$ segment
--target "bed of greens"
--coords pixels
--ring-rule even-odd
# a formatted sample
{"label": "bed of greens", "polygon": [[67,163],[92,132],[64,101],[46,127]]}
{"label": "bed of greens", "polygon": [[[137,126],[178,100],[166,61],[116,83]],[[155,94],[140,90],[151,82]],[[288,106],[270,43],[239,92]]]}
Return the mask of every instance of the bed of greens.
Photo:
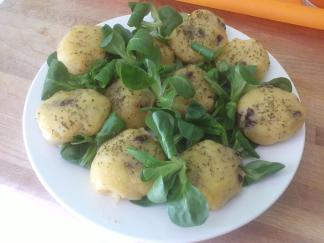
{"label": "bed of greens", "polygon": [[[132,13],[128,21],[129,29],[117,24],[113,26],[105,25],[102,28],[103,39],[100,46],[110,55],[105,59],[96,61],[87,73],[76,75],[70,73],[62,62],[57,59],[56,53],[51,54],[47,61],[49,68],[42,92],[42,99],[45,100],[60,90],[66,91],[89,88],[103,93],[112,82],[119,78],[128,89],[139,90],[148,88],[154,93],[156,100],[154,107],[145,107],[141,109],[149,111],[145,122],[148,129],[152,132],[159,142],[167,158],[167,161],[160,161],[149,154],[130,147],[127,151],[143,165],[141,176],[142,181],[154,181],[153,185],[144,199],[132,202],[139,205],[145,206],[166,203],[169,217],[175,224],[186,227],[200,225],[206,221],[209,213],[209,209],[207,201],[203,194],[188,180],[186,173],[186,161],[180,158],[179,154],[204,139],[210,139],[233,149],[243,158],[255,158],[256,160],[240,166],[244,173],[244,187],[254,183],[284,168],[283,163],[263,161],[256,151],[257,145],[250,141],[242,132],[237,123],[237,105],[241,96],[253,88],[270,85],[292,92],[291,82],[286,78],[277,78],[263,83],[255,77],[256,67],[239,63],[235,65],[230,65],[224,61],[217,61],[217,56],[222,52],[222,48],[215,51],[197,43],[192,43],[192,49],[204,57],[204,61],[196,64],[206,72],[204,79],[209,83],[217,96],[217,100],[212,112],[208,113],[198,102],[193,101],[189,106],[185,115],[181,115],[173,106],[176,97],[193,98],[195,90],[186,76],[173,74],[184,65],[178,58],[172,65],[162,65],[160,61],[160,53],[158,48],[153,44],[154,38],[166,43],[172,31],[181,24],[186,15],[180,13],[168,6],[157,8],[150,3],[129,3]],[[126,128],[124,121],[113,112],[107,119],[99,132],[93,136],[87,136],[79,135],[74,137],[73,141],[65,144],[61,148],[61,155],[64,159],[89,169],[98,149],[105,141],[115,136]],[[154,21],[148,22],[143,19],[150,13]]]}

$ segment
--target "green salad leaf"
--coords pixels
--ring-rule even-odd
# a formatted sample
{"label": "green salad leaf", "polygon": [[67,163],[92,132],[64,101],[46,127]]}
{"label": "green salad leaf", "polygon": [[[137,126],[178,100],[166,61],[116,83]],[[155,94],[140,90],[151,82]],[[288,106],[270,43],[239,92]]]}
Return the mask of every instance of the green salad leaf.
{"label": "green salad leaf", "polygon": [[103,39],[109,35],[111,34],[112,30],[112,29],[109,25],[105,24],[101,29],[102,34],[103,38]]}
{"label": "green salad leaf", "polygon": [[211,61],[215,59],[215,52],[212,50],[198,43],[194,42],[191,45],[192,49],[201,55],[206,59],[204,60]]}
{"label": "green salad leaf", "polygon": [[172,74],[174,74],[172,73],[178,69],[182,68],[183,66],[182,62],[178,60],[176,60],[175,63],[164,65],[160,65],[160,68],[159,73],[161,77],[167,77]]}
{"label": "green salad leaf", "polygon": [[132,61],[127,54],[126,49],[126,44],[124,38],[122,34],[117,28],[113,29],[111,33],[104,38],[101,43],[100,47],[104,49],[106,52],[117,55],[125,59],[125,60]]}
{"label": "green salad leaf", "polygon": [[257,67],[254,65],[248,65],[240,64],[238,65],[239,69],[239,72],[240,74],[243,78],[248,84],[257,85],[261,83],[261,81],[255,78]]}
{"label": "green salad leaf", "polygon": [[152,60],[157,66],[160,62],[160,51],[158,47],[154,46],[153,42],[153,38],[150,34],[148,30],[144,29],[139,29],[135,34],[129,41],[129,42],[127,46],[127,51],[129,54],[134,52],[135,53],[136,53],[139,60],[142,61],[146,58]]}
{"label": "green salad leaf", "polygon": [[167,200],[168,191],[173,185],[172,183],[168,184],[166,184],[170,181],[165,179],[161,175],[154,181],[153,185],[149,191],[147,195],[148,198],[151,202],[156,203],[165,203]]}
{"label": "green salad leaf", "polygon": [[149,202],[156,204],[167,202],[169,217],[175,224],[186,227],[200,225],[207,219],[209,212],[208,202],[201,192],[189,182],[186,173],[186,162],[178,157],[173,157],[168,161],[161,161],[157,160],[150,155],[133,148],[129,148],[128,152],[136,158],[144,167],[141,174],[141,179],[144,181],[149,181],[153,180],[154,182],[145,199],[135,202],[144,206],[151,205]]}
{"label": "green salad leaf", "polygon": [[113,30],[117,31],[122,36],[125,43],[126,45],[132,37],[132,35],[131,31],[130,31],[122,26],[121,24],[116,24],[113,26]]}
{"label": "green salad leaf", "polygon": [[48,71],[44,84],[41,97],[43,101],[44,100],[50,98],[52,95],[61,90],[68,91],[74,90],[75,89],[82,88],[82,85],[79,84],[75,82],[71,81],[71,76],[64,64],[56,59],[52,57],[51,57],[50,61],[50,65]]}
{"label": "green salad leaf", "polygon": [[82,74],[76,75],[71,74],[63,63],[57,60],[57,55],[53,52],[48,58],[49,68],[44,84],[42,92],[42,98],[43,100],[47,99],[60,90],[65,91],[69,91],[77,89],[83,89],[87,88],[96,90],[102,93],[106,87],[110,84],[115,75],[115,59],[109,62],[105,59],[97,60],[93,63],[91,67],[87,72]]}
{"label": "green salad leaf", "polygon": [[242,169],[245,173],[245,175],[243,183],[244,186],[247,186],[277,172],[285,167],[286,166],[278,162],[272,162],[261,160],[255,160],[245,165],[241,166]]}
{"label": "green salad leaf", "polygon": [[62,157],[63,158],[68,161],[78,164],[83,167],[90,168],[91,163],[95,156],[97,151],[95,144],[92,143],[92,141],[73,143],[73,140],[72,143],[64,144],[62,147],[60,152]]}
{"label": "green salad leaf", "polygon": [[189,182],[186,176],[185,167],[183,167],[178,175],[176,183],[172,190],[170,198],[167,203],[168,210],[168,214],[172,222],[178,225],[185,227],[197,226],[203,224],[206,220],[208,218],[209,212],[208,202],[201,192]]}
{"label": "green salad leaf", "polygon": [[177,94],[185,98],[192,98],[195,94],[195,90],[192,85],[190,80],[185,77],[185,76],[176,75],[166,79],[166,81],[164,82],[171,84],[171,85],[175,90]]}
{"label": "green salad leaf", "polygon": [[158,9],[158,15],[161,22],[162,23],[159,30],[161,36],[165,37],[170,35],[175,28],[181,24],[182,24],[183,20],[182,16],[174,9],[172,7],[168,6],[164,6]]}
{"label": "green salad leaf", "polygon": [[191,48],[202,56],[203,56],[205,60],[210,62],[211,61],[215,60],[223,51],[223,47],[218,48],[216,51],[215,51],[200,44],[196,42],[194,42],[191,44]]}
{"label": "green salad leaf", "polygon": [[[136,27],[136,29],[145,29],[149,31],[151,35],[163,42],[167,42],[169,36],[175,28],[181,24],[183,20],[182,15],[176,11],[176,10],[169,6],[164,6],[158,9],[153,5],[149,3],[130,3],[129,5],[132,11],[132,14],[127,24],[131,27]],[[143,20],[144,18],[150,11],[154,21],[155,22],[147,22]]]}
{"label": "green salad leaf", "polygon": [[128,21],[128,26],[133,27],[139,28],[142,22],[144,17],[150,12],[151,8],[151,4],[149,3],[143,3],[131,2],[128,4],[132,11],[132,13]]}
{"label": "green salad leaf", "polygon": [[286,91],[291,92],[292,92],[292,85],[290,80],[286,78],[282,77],[278,77],[280,78],[275,78],[269,81],[264,83],[264,85],[273,85],[271,86],[277,87]]}
{"label": "green salad leaf", "polygon": [[145,152],[137,150],[137,149],[132,148],[128,148],[127,150],[130,155],[131,155],[137,160],[141,162],[143,166],[148,168],[151,167],[164,165],[165,162],[156,159],[151,155]]}
{"label": "green salad leaf", "polygon": [[147,70],[147,72],[150,78],[152,78],[153,82],[151,86],[151,88],[156,97],[157,97],[161,96],[163,92],[162,90],[162,86],[159,72],[159,68],[158,65],[151,60],[149,59],[145,59],[144,62],[144,64]]}
{"label": "green salad leaf", "polygon": [[56,51],[52,53],[48,56],[47,61],[47,65],[50,66],[52,61],[53,60],[57,60],[57,52]]}
{"label": "green salad leaf", "polygon": [[60,151],[62,158],[73,163],[78,164],[83,167],[90,168],[92,162],[97,152],[97,150],[104,142],[120,133],[121,131],[125,129],[125,123],[113,112],[108,118],[105,122],[100,130],[95,136],[90,136],[76,135],[70,143],[63,144]]}
{"label": "green salad leaf", "polygon": [[115,75],[115,66],[116,60],[113,60],[108,63],[107,63],[95,74],[94,79],[98,81],[99,87],[104,89],[105,88],[110,84],[113,79]]}
{"label": "green salad leaf", "polygon": [[115,112],[114,112],[110,114],[110,115],[103,125],[99,132],[96,134],[95,138],[97,145],[98,146],[99,146],[106,141],[114,137],[126,128],[126,124],[125,123],[122,119],[117,116]]}
{"label": "green salad leaf", "polygon": [[146,197],[141,198],[143,199],[137,200],[130,200],[130,202],[136,205],[143,207],[148,207],[156,205],[156,204],[151,201]]}
{"label": "green salad leaf", "polygon": [[158,98],[157,105],[161,107],[161,108],[172,109],[173,109],[174,100],[177,95],[177,93],[175,89],[170,89],[166,91]]}
{"label": "green salad leaf", "polygon": [[244,89],[247,83],[245,79],[243,77],[241,73],[242,68],[240,67],[244,66],[239,64],[232,68],[230,73],[229,76],[229,80],[231,85],[230,96],[230,100],[236,102],[238,101],[241,96]]}
{"label": "green salad leaf", "polygon": [[190,143],[192,145],[200,141],[204,136],[204,130],[200,127],[192,123],[186,121],[182,119],[178,119],[177,122],[178,128],[181,136],[187,139]]}
{"label": "green salad leaf", "polygon": [[207,112],[200,104],[196,102],[192,102],[189,106],[188,108],[185,116],[186,120],[195,124],[204,130],[205,133],[208,134],[212,135],[219,136],[223,144],[226,146],[228,145],[228,140],[227,136],[226,131],[223,125],[208,113]]}
{"label": "green salad leaf", "polygon": [[150,77],[146,71],[135,64],[132,64],[122,60],[118,60],[116,64],[116,68],[117,72],[123,83],[126,87],[132,90],[138,90],[146,88],[149,88],[154,82],[154,80]]}
{"label": "green salad leaf", "polygon": [[221,73],[225,73],[228,72],[230,67],[229,66],[226,61],[222,60],[220,62],[219,60],[216,64],[216,66],[217,70]]}
{"label": "green salad leaf", "polygon": [[219,77],[218,70],[215,68],[213,68],[209,70],[205,76],[204,74],[204,78],[210,85],[210,86],[215,92],[217,94],[219,98],[224,99],[228,99],[229,97],[228,95],[222,86],[218,83]]}
{"label": "green salad leaf", "polygon": [[172,115],[164,111],[155,111],[150,114],[149,114],[147,119],[146,120],[146,124],[155,134],[158,138],[163,149],[166,155],[170,160],[172,157],[177,155],[177,152],[176,147],[173,141],[174,137],[174,131],[175,121]]}
{"label": "green salad leaf", "polygon": [[237,130],[235,134],[235,140],[234,149],[235,149],[240,152],[244,151],[249,156],[255,157],[256,158],[260,158],[260,156],[258,155],[249,141],[242,133],[240,130]]}

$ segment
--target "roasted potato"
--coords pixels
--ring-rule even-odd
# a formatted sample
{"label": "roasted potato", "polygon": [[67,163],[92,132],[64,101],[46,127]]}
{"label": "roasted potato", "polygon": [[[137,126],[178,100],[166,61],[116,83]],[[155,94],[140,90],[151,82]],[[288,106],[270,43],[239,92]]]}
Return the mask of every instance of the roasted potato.
{"label": "roasted potato", "polygon": [[259,88],[250,91],[240,98],[237,109],[239,120],[239,125],[247,137],[254,142],[261,145],[269,145],[286,140],[296,133],[302,126],[305,120],[306,110],[295,95],[281,89],[271,86],[267,86]]}
{"label": "roasted potato", "polygon": [[239,167],[240,161],[240,157],[230,148],[226,147],[211,140],[204,140],[183,152],[181,156],[187,163],[188,172],[187,170],[188,177],[192,184],[198,188],[203,194],[207,198],[210,209],[214,210],[219,208],[226,204],[230,199],[240,192],[242,186],[243,174]]}
{"label": "roasted potato", "polygon": [[218,60],[224,60],[229,64],[234,65],[238,63],[243,63],[249,65],[256,65],[257,69],[256,78],[262,80],[267,72],[270,64],[269,57],[267,50],[258,42],[254,39],[242,40],[236,38],[226,44],[222,53],[218,58]]}
{"label": "roasted potato", "polygon": [[37,122],[45,139],[52,143],[59,144],[70,142],[75,135],[82,135],[91,136],[97,133],[110,113],[111,105],[109,99],[96,91],[89,89],[79,89],[71,91],[60,91],[56,93],[48,99],[42,102],[37,111]]}
{"label": "roasted potato", "polygon": [[161,64],[166,65],[171,64],[173,63],[175,58],[173,50],[167,45],[158,40],[154,40],[154,45],[160,49],[161,59]]}
{"label": "roasted potato", "polygon": [[129,129],[124,131],[112,139],[104,143],[99,149],[91,165],[90,174],[91,180],[97,192],[110,193],[115,196],[123,198],[123,199],[136,200],[140,199],[146,195],[152,185],[152,182],[143,182],[140,178],[142,167],[141,163],[136,160],[127,152],[127,148],[132,147],[148,153],[157,158],[163,160],[164,156],[163,152],[158,142],[155,141],[149,133],[142,128],[138,129]]}
{"label": "roasted potato", "polygon": [[207,10],[198,9],[192,12],[184,22],[175,29],[170,36],[170,46],[173,50],[176,56],[184,62],[187,63],[194,63],[203,60],[203,57],[191,48],[191,44],[195,42],[213,50],[217,50],[221,46],[227,43],[228,39],[226,34],[225,25],[222,19],[211,12]]}
{"label": "roasted potato", "polygon": [[58,60],[64,63],[70,73],[75,74],[80,74],[88,71],[91,66],[96,60],[105,58],[105,51],[99,46],[102,40],[102,36],[101,27],[96,26],[78,25],[73,27],[72,27],[71,31],[67,33],[59,44],[57,50],[57,56]]}
{"label": "roasted potato", "polygon": [[204,78],[204,71],[200,68],[195,65],[189,65],[185,67],[176,71],[174,75],[183,75],[187,77],[191,82],[194,89],[196,93],[192,99],[187,99],[180,96],[176,97],[174,103],[174,108],[183,114],[185,113],[189,104],[194,100],[201,104],[206,110],[210,112],[213,108],[215,100],[215,93],[212,89],[208,83]]}
{"label": "roasted potato", "polygon": [[109,98],[112,104],[113,109],[117,114],[121,118],[125,121],[127,128],[139,128],[145,126],[145,120],[146,112],[142,111],[141,112],[141,108],[148,107],[152,106],[155,101],[155,97],[152,92],[148,89],[144,89],[135,91],[131,90],[124,86],[123,82],[119,80],[115,82],[107,89],[106,94]]}

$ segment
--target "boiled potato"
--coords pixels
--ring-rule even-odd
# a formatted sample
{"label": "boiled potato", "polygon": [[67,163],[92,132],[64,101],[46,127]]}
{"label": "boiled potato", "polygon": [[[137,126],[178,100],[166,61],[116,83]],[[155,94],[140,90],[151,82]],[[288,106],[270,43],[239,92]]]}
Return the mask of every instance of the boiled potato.
{"label": "boiled potato", "polygon": [[249,65],[256,65],[257,69],[256,75],[257,79],[262,80],[267,72],[270,64],[269,57],[267,50],[258,42],[254,39],[242,40],[235,38],[226,45],[223,52],[218,58],[218,60],[225,60],[229,64],[234,65],[238,63],[243,63]]}
{"label": "boiled potato", "polygon": [[211,140],[204,140],[185,151],[181,156],[187,163],[188,172],[188,177],[192,184],[198,188],[203,194],[207,198],[210,209],[214,210],[219,208],[226,204],[233,197],[240,192],[242,185],[243,174],[239,167],[240,161],[240,157],[230,148],[224,146]]}
{"label": "boiled potato", "polygon": [[96,60],[105,58],[105,51],[99,46],[102,40],[102,36],[101,27],[96,26],[78,25],[73,27],[72,27],[71,31],[67,33],[59,44],[57,51],[57,56],[58,60],[64,63],[70,73],[75,74],[80,74],[88,71],[91,66]]}
{"label": "boiled potato", "polygon": [[117,114],[121,118],[125,121],[127,128],[139,128],[145,126],[145,117],[148,112],[141,111],[141,108],[153,106],[155,99],[155,97],[149,89],[135,90],[130,90],[126,87],[124,85],[119,79],[117,82],[115,82],[107,89],[106,94],[109,98],[112,104],[113,109]]}
{"label": "boiled potato", "polygon": [[187,63],[194,63],[203,60],[203,57],[191,48],[191,44],[195,42],[213,50],[217,50],[221,46],[222,46],[228,42],[224,23],[222,19],[210,12],[211,11],[199,9],[192,12],[184,22],[175,29],[170,36],[170,46],[173,50],[176,56],[184,62]]}
{"label": "boiled potato", "polygon": [[286,140],[296,133],[302,126],[305,120],[306,110],[305,108],[294,94],[272,86],[267,86],[259,88],[250,91],[240,98],[237,109],[239,120],[239,125],[247,137],[254,142],[261,145],[269,145]]}
{"label": "boiled potato", "polygon": [[110,112],[111,107],[109,99],[96,91],[89,89],[78,89],[71,91],[60,91],[56,93],[48,99],[42,102],[37,111],[37,122],[45,139],[56,144],[63,144],[71,141],[75,135],[80,135],[91,136],[97,133],[103,124]]}
{"label": "boiled potato", "polygon": [[146,195],[152,185],[152,182],[143,182],[140,178],[142,167],[141,163],[136,160],[127,152],[127,148],[132,147],[148,153],[157,158],[163,160],[164,156],[163,152],[158,142],[155,141],[149,133],[142,128],[138,129],[129,129],[124,131],[112,139],[104,143],[99,149],[91,165],[90,174],[91,181],[98,192],[106,193],[110,193],[115,196],[131,200],[137,200]]}
{"label": "boiled potato", "polygon": [[161,59],[161,64],[166,65],[171,64],[173,63],[175,58],[174,53],[171,48],[167,45],[158,40],[154,40],[154,45],[160,49]]}
{"label": "boiled potato", "polygon": [[195,65],[189,65],[185,67],[176,71],[174,75],[183,75],[187,77],[191,81],[192,85],[195,90],[195,96],[191,99],[187,99],[183,97],[179,96],[175,98],[174,104],[174,108],[183,114],[185,113],[189,104],[194,100],[201,104],[208,112],[212,111],[214,105],[215,99],[215,93],[212,89],[208,83],[204,78],[204,71],[200,68]]}

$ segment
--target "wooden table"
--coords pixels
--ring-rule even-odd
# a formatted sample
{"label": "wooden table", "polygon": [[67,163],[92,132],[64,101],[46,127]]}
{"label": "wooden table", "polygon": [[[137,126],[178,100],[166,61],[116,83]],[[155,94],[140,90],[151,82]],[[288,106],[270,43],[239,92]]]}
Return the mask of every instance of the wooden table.
{"label": "wooden table", "polygon": [[[288,72],[298,89],[304,104],[308,107],[306,145],[301,165],[296,176],[286,192],[268,211],[249,224],[231,233],[207,242],[324,242],[324,236],[324,31],[319,31],[221,11],[213,11],[225,19],[226,23],[257,39],[266,46],[271,53],[275,56]],[[48,200],[53,200],[39,182],[34,173],[26,156],[22,138],[22,114],[25,97],[29,87],[37,71],[50,53],[56,48],[58,42],[71,26],[79,23],[94,24],[113,17],[130,13],[125,0],[110,1],[106,0],[74,0],[70,1],[62,0],[6,0],[0,6],[0,184],[9,186],[17,190],[26,192]],[[180,10],[189,12],[198,7],[174,2],[160,0],[156,4],[170,4]]]}

